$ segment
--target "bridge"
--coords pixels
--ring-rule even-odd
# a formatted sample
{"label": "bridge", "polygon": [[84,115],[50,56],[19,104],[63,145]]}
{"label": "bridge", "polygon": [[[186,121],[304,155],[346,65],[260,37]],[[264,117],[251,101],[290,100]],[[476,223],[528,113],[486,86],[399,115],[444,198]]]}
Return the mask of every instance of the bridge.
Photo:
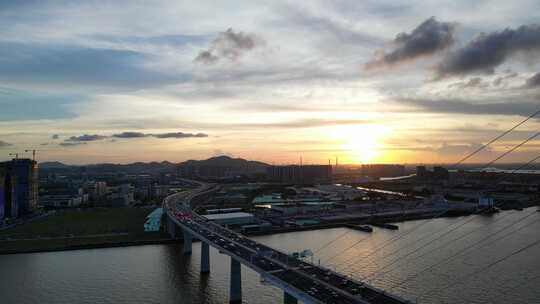
{"label": "bridge", "polygon": [[201,273],[210,273],[210,263],[209,246],[216,248],[220,253],[230,256],[230,280],[229,303],[242,303],[241,268],[242,264],[260,274],[262,280],[283,290],[284,294],[283,300],[285,304],[303,303],[368,304],[409,304],[413,303],[374,287],[350,278],[326,268],[292,257],[285,253],[256,242],[222,226],[216,223],[209,221],[192,210],[192,202],[213,192],[218,189],[213,185],[190,181],[199,185],[196,189],[171,195],[166,198],[163,203],[167,216],[167,230],[174,239],[182,233],[183,237],[183,253],[187,255],[192,254],[192,242],[195,238],[201,241],[201,262],[200,269]]}

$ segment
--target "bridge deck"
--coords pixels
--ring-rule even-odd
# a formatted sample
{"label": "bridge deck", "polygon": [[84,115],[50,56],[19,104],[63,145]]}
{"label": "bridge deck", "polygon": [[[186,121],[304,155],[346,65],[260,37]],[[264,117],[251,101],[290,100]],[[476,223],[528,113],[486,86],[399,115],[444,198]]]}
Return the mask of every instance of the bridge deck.
{"label": "bridge deck", "polygon": [[351,303],[398,304],[411,303],[374,287],[351,279],[340,274],[324,268],[298,259],[292,258],[285,253],[254,241],[215,223],[211,222],[191,211],[189,203],[195,197],[209,192],[212,188],[204,187],[194,194],[179,194],[168,198],[165,203],[169,217],[184,229],[198,238],[237,260],[261,274],[264,279],[299,296],[300,301],[314,303]]}

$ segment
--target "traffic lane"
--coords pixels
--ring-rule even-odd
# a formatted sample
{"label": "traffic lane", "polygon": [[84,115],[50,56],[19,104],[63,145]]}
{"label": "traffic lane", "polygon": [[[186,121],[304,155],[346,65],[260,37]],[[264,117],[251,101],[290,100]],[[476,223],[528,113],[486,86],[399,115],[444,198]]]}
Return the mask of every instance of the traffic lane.
{"label": "traffic lane", "polygon": [[[211,236],[212,232],[208,232],[208,237],[224,248],[235,253],[239,256],[252,261],[257,266],[266,271],[276,270],[281,269],[270,263],[273,263],[264,258],[257,258],[253,261],[253,252],[234,244],[235,241],[257,252],[264,251],[271,252],[273,257],[286,264],[292,266],[298,266],[301,268],[313,266],[297,259],[292,258],[285,254],[246,238],[217,225],[212,225],[212,231],[225,237],[233,239],[233,241],[229,241],[222,238]],[[348,292],[352,295],[357,295],[364,287],[352,281],[348,280],[342,276],[337,275],[332,272],[312,267],[307,273],[313,276],[314,279],[324,280],[328,284]],[[199,216],[195,216],[194,221],[198,224],[192,228],[200,230],[200,232],[205,231],[198,225],[204,225],[208,224],[206,220],[202,220]],[[381,298],[385,296],[372,290],[368,290],[361,293],[371,297]],[[335,293],[332,289],[328,288],[331,292],[330,294]],[[297,279],[302,276],[297,274]]]}
{"label": "traffic lane", "polygon": [[[289,267],[294,265],[298,265],[302,269],[306,267],[314,268],[314,266],[297,259],[289,257],[289,256],[273,249],[240,236],[237,234],[221,228],[215,225],[213,231],[225,237],[229,237],[235,241],[249,247],[257,252],[263,251],[268,251],[274,253],[273,258],[276,256],[281,260]],[[351,295],[355,295],[359,293],[359,290],[354,286],[354,282],[335,276],[329,272],[327,273],[321,270],[311,272],[312,278],[326,281],[326,283],[340,290],[341,290],[348,285],[353,285],[345,291],[350,293]],[[246,256],[253,260],[253,253],[248,250],[244,250],[241,246],[236,246],[233,242],[225,240],[226,239],[216,237],[215,239],[218,244],[230,250],[231,247],[237,249],[236,254]],[[254,262],[254,264],[262,268],[266,268],[268,259],[264,258],[257,258]],[[330,293],[332,296],[336,292],[329,287]],[[343,295],[345,298],[350,297],[350,295]],[[302,277],[302,275],[298,275],[297,278]],[[308,279],[308,281],[317,282],[312,280]],[[304,274],[304,276],[309,274]]]}
{"label": "traffic lane", "polygon": [[358,302],[353,299],[344,296],[327,287],[301,275],[291,270],[286,271],[274,274],[277,277],[293,286],[297,289],[304,292],[313,297],[319,300],[324,303],[333,304],[358,304]]}

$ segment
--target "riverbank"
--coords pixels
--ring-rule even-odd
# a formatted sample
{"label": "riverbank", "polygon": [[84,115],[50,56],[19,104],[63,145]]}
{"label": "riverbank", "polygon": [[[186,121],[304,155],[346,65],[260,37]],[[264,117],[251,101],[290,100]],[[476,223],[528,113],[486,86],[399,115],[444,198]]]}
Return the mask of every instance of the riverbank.
{"label": "riverbank", "polygon": [[91,209],[74,209],[58,211],[54,214],[44,218],[22,224],[12,228],[0,231],[0,254],[8,254],[28,252],[38,252],[98,248],[141,245],[161,243],[172,241],[165,232],[144,232],[144,224],[147,215],[153,210],[148,208],[93,208]]}
{"label": "riverbank", "polygon": [[180,243],[181,240],[169,239],[143,240],[129,241],[121,242],[105,243],[83,244],[74,244],[62,246],[55,247],[41,248],[19,249],[7,250],[0,250],[0,255],[8,255],[15,254],[32,253],[51,252],[76,250],[93,249],[114,248],[119,247],[142,246],[147,245],[170,244]]}
{"label": "riverbank", "polygon": [[349,217],[344,220],[337,220],[321,224],[308,225],[292,227],[281,227],[263,231],[254,231],[244,234],[250,236],[269,235],[283,233],[301,231],[338,228],[346,227],[351,224],[363,224],[386,223],[396,223],[408,221],[428,219],[434,218],[449,217],[468,216],[476,214],[475,209],[463,208],[465,209],[452,209],[445,212],[431,210],[427,212],[422,212],[405,214],[401,213],[394,213],[374,215],[368,215],[353,217]]}
{"label": "riverbank", "polygon": [[[39,222],[29,223],[7,231],[0,232],[0,254],[8,254],[42,252],[72,250],[119,247],[177,243],[182,240],[173,240],[164,232],[144,232],[142,227],[145,217],[149,210],[133,208],[125,208],[123,209],[103,209],[79,211],[71,211],[55,215]],[[291,232],[328,229],[345,227],[350,224],[392,223],[431,218],[435,216],[440,217],[448,217],[474,214],[471,210],[463,210],[459,212],[449,212],[445,214],[434,214],[432,209],[430,212],[418,212],[406,214],[400,213],[383,213],[376,215],[364,215],[313,225],[274,228],[270,230],[246,233],[249,236],[277,234]]]}

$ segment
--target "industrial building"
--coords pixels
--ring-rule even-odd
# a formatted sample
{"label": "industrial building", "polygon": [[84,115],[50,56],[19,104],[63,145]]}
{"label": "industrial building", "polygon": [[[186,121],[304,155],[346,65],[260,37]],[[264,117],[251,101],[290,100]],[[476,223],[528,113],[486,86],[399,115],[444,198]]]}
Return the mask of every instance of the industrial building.
{"label": "industrial building", "polygon": [[332,202],[307,202],[305,203],[283,204],[275,204],[267,206],[264,206],[285,216],[304,214],[316,212],[320,212],[327,211],[334,209],[340,206]]}
{"label": "industrial building", "polygon": [[224,225],[246,225],[251,224],[256,222],[255,216],[253,214],[244,212],[234,212],[232,213],[208,214],[203,216],[208,220],[213,221],[219,224]]}
{"label": "industrial building", "polygon": [[36,161],[28,159],[14,159],[10,161],[0,163],[0,220],[7,218],[16,218],[20,216],[32,213],[37,208],[38,202],[38,170]]}
{"label": "industrial building", "polygon": [[314,184],[312,183],[327,183],[331,181],[332,175],[332,165],[288,165],[286,166],[271,166],[267,168],[267,176],[269,180],[278,182],[287,183]]}

